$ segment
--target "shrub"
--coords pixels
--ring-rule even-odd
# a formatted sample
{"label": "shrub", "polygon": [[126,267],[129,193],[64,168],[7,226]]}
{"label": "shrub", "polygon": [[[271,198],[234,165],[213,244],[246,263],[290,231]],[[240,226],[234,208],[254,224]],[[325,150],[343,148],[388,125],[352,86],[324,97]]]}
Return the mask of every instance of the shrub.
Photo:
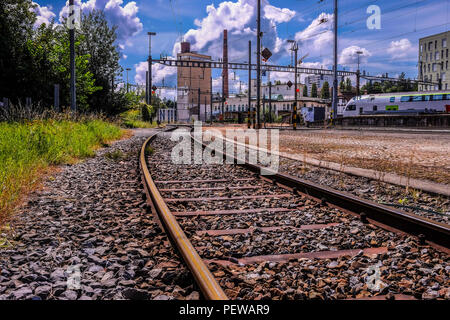
{"label": "shrub", "polygon": [[151,113],[152,111],[150,106],[145,103],[141,103],[140,106],[142,118],[142,120],[146,122],[150,122],[151,120]]}

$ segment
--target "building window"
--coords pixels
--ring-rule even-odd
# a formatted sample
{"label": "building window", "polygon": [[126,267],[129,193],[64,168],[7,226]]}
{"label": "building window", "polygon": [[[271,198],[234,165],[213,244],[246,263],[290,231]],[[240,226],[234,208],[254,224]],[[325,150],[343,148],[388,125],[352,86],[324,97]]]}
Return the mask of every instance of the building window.
{"label": "building window", "polygon": [[423,45],[421,45],[420,47],[420,51],[422,54],[423,50]]}
{"label": "building window", "polygon": [[437,48],[437,40],[435,40],[435,51]]}
{"label": "building window", "polygon": [[445,48],[447,47],[447,39],[442,39],[442,47]]}
{"label": "building window", "polygon": [[448,71],[448,61],[446,61],[446,68]]}
{"label": "building window", "polygon": [[440,54],[438,50],[435,54],[435,59],[436,61],[440,60]]}

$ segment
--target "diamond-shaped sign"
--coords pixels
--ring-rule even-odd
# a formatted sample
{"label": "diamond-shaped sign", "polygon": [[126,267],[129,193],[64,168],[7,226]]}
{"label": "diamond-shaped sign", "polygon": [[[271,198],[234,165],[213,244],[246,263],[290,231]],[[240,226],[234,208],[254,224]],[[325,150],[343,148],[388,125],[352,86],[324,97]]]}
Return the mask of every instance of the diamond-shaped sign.
{"label": "diamond-shaped sign", "polygon": [[265,48],[261,53],[262,57],[266,60],[268,60],[272,55],[271,51],[267,48]]}
{"label": "diamond-shaped sign", "polygon": [[287,84],[289,88],[291,88],[293,84],[291,81],[287,81],[289,82]]}

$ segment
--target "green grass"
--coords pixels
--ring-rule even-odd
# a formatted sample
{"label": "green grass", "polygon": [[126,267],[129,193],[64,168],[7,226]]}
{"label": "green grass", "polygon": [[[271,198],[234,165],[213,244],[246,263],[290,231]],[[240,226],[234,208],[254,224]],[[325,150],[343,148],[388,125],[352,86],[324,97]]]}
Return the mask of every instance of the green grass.
{"label": "green grass", "polygon": [[142,116],[140,110],[130,110],[121,114],[122,124],[124,127],[129,128],[153,128],[157,127],[157,125],[154,121],[153,123],[147,122],[142,121]]}
{"label": "green grass", "polygon": [[153,148],[149,145],[147,145],[146,150],[145,149],[147,155],[153,155],[155,151],[154,148]]}
{"label": "green grass", "polygon": [[4,225],[13,210],[23,197],[26,192],[33,189],[36,185],[42,172],[47,168],[52,165],[74,162],[75,160],[93,156],[95,153],[95,149],[121,137],[125,132],[117,126],[101,120],[86,120],[77,122],[62,120],[42,120],[25,123],[0,123],[0,226]]}
{"label": "green grass", "polygon": [[114,150],[116,151],[109,152],[105,154],[105,157],[108,159],[116,161],[123,159],[126,157],[124,153],[123,152],[119,150]]}

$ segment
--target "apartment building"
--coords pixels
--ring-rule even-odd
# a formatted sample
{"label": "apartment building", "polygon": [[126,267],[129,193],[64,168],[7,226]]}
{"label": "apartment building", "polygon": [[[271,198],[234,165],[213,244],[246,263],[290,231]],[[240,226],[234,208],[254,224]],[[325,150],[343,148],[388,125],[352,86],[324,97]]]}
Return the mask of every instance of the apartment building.
{"label": "apartment building", "polygon": [[434,91],[439,90],[439,79],[442,79],[442,90],[446,90],[450,89],[449,66],[449,50],[448,43],[450,39],[450,31],[449,31],[419,39],[419,79],[436,83],[433,85],[419,85],[419,91]]}

